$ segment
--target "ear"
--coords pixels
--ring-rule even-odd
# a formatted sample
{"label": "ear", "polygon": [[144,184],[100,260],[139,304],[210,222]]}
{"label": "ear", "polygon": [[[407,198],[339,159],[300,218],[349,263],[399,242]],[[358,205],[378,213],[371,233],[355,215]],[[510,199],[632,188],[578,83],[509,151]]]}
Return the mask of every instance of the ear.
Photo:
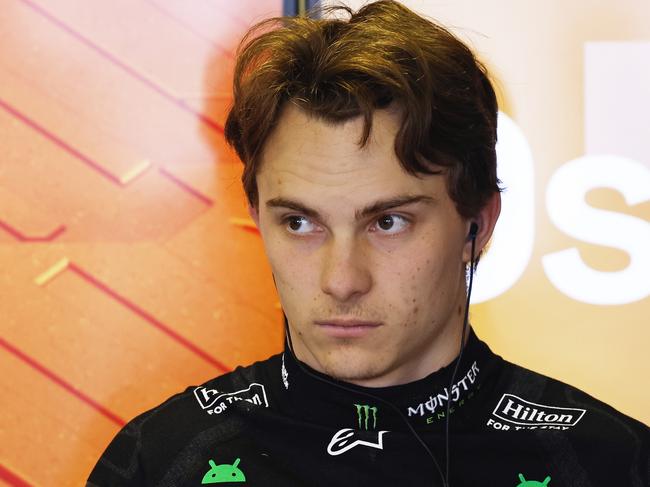
{"label": "ear", "polygon": [[[475,256],[479,255],[484,248],[488,243],[491,237],[500,213],[501,207],[501,198],[499,192],[495,192],[475,217],[467,220],[466,225],[467,236],[470,232],[470,227],[473,221],[478,225],[478,230],[476,235],[475,248]],[[463,261],[468,263],[471,259],[471,239],[466,244],[463,250]]]}
{"label": "ear", "polygon": [[259,219],[259,213],[257,208],[249,203],[248,204],[247,208],[250,216],[255,223],[258,229],[260,228]]}

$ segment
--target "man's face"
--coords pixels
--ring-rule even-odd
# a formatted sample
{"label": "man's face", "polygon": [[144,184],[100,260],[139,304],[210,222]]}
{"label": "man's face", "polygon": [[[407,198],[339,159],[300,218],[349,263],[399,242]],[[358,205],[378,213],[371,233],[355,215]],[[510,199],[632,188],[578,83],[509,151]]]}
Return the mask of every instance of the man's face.
{"label": "man's face", "polygon": [[259,226],[285,314],[289,323],[295,352],[298,358],[315,369],[342,380],[372,387],[399,384],[419,379],[450,362],[458,351],[465,299],[465,262],[470,258],[467,237],[469,222],[461,218],[447,192],[443,175],[433,175],[420,178],[408,174],[402,169],[394,152],[394,138],[398,129],[399,115],[395,111],[379,110],[375,112],[372,135],[368,145],[361,150],[358,145],[363,123],[360,117],[338,124],[330,124],[307,115],[290,104],[283,113],[276,128],[267,141],[257,178],[260,205],[250,211]]}

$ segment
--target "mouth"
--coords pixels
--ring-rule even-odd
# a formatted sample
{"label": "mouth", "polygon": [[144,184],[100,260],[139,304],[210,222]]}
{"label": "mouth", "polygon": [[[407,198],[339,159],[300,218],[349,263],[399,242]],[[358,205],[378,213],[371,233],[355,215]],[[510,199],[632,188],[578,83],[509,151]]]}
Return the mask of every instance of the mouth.
{"label": "mouth", "polygon": [[359,338],[369,335],[382,326],[382,323],[356,320],[344,320],[337,319],[333,320],[320,320],[313,323],[324,333],[329,336],[335,338]]}

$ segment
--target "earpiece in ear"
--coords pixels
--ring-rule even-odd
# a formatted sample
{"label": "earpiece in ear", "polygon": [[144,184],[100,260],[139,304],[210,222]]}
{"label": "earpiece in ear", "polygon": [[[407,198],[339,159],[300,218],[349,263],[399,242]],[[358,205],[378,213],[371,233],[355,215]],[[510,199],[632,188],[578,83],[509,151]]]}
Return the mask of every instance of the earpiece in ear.
{"label": "earpiece in ear", "polygon": [[467,239],[472,240],[476,239],[479,228],[478,224],[476,222],[472,222],[470,226],[470,228]]}

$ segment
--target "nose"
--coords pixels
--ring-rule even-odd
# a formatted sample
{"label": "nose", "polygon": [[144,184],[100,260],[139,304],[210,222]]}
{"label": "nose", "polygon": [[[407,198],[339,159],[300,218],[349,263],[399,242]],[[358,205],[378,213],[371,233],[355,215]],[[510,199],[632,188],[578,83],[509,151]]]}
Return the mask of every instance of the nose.
{"label": "nose", "polygon": [[329,295],[339,302],[347,302],[355,299],[369,292],[372,286],[372,276],[369,270],[368,261],[368,253],[361,242],[356,242],[354,237],[333,239],[325,246],[321,274],[321,288],[324,293]]}

